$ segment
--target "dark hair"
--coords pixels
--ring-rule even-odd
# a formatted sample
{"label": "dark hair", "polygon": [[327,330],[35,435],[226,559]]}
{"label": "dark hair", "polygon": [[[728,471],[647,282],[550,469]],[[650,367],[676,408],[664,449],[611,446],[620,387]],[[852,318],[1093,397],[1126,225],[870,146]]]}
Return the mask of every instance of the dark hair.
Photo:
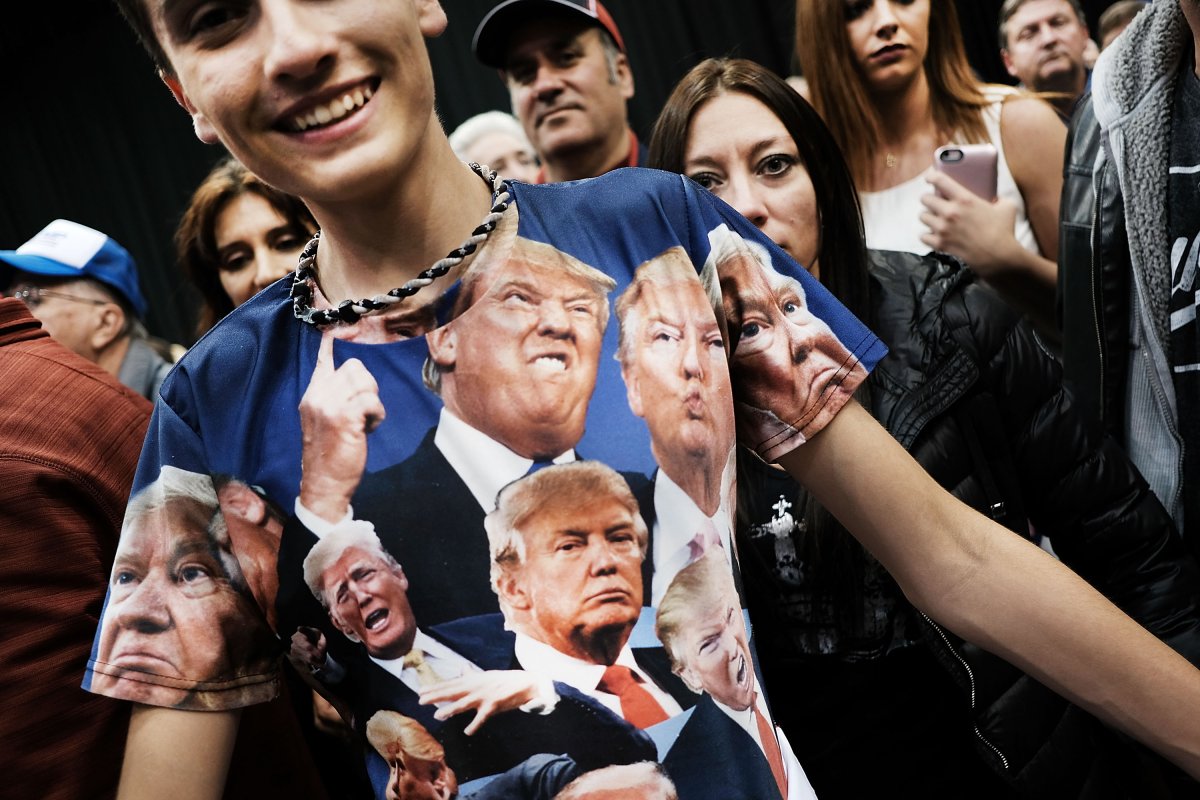
{"label": "dark hair", "polygon": [[759,100],[779,119],[795,142],[801,160],[813,184],[820,225],[818,257],[820,281],[858,317],[868,316],[867,257],[861,215],[853,180],[839,147],[815,110],[790,85],[764,67],[747,59],[708,59],[697,65],[677,83],[655,123],[649,146],[648,166],[682,174],[691,120],[703,104],[725,93],[741,93]]}
{"label": "dark hair", "polygon": [[[1004,50],[1008,48],[1008,38],[1007,25],[1012,16],[1030,0],[1005,0],[1001,7],[998,18],[998,40],[1000,49]],[[1085,27],[1087,26],[1086,16],[1079,0],[1065,0],[1071,7],[1080,24]]]}
{"label": "dark hair", "polygon": [[132,29],[140,42],[149,54],[154,62],[156,67],[167,74],[172,74],[173,70],[167,57],[154,31],[147,7],[147,0],[115,0],[117,7]]}
{"label": "dark hair", "polygon": [[219,276],[219,260],[215,235],[218,217],[230,201],[244,194],[253,193],[263,198],[281,215],[298,236],[306,238],[316,231],[317,225],[307,207],[297,198],[267,185],[231,156],[218,163],[196,189],[175,233],[177,259],[187,277],[200,292],[203,302],[197,325],[197,335],[201,335],[232,310],[234,305],[221,284]]}
{"label": "dark hair", "polygon": [[[815,110],[786,82],[761,65],[744,59],[707,59],[696,66],[675,86],[654,127],[649,147],[648,166],[682,173],[691,121],[702,105],[725,93],[741,93],[759,100],[780,120],[796,144],[799,156],[812,181],[820,225],[818,255],[820,282],[862,320],[871,318],[871,289],[862,219],[851,172],[834,138]],[[861,602],[857,581],[848,577],[864,570],[864,555],[829,512],[804,490],[799,493],[807,534],[798,541],[800,558],[824,567],[817,571],[818,591],[827,592],[855,606]],[[759,459],[738,447],[738,510],[741,521],[760,519],[764,501],[768,507],[775,498],[767,496],[761,470],[768,469]],[[860,401],[869,406],[865,381],[856,394]]]}

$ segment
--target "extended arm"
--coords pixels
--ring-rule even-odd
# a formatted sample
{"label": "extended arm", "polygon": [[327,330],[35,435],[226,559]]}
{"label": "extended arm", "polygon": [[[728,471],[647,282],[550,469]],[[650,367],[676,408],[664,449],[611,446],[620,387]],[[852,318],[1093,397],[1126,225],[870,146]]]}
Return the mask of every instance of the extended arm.
{"label": "extended arm", "polygon": [[1141,739],[1197,777],[1200,770],[1200,672],[1123,614],[1051,556],[959,503],[937,485],[861,407],[851,401],[819,435],[780,460],[895,576],[911,600],[958,634],[1002,656],[1106,720]]}
{"label": "extended arm", "polygon": [[169,797],[173,800],[217,800],[222,797],[231,754],[235,742],[240,711],[185,711],[169,708],[135,705],[131,717],[118,798],[122,800]]}
{"label": "extended arm", "polygon": [[1194,663],[1200,663],[1200,568],[1187,550],[1170,517],[1115,441],[1085,419],[1063,381],[1060,365],[1040,347],[1028,325],[1014,317],[993,294],[969,285],[961,295],[966,318],[954,326],[958,332],[974,331],[985,367],[980,379],[995,402],[995,413],[1013,455],[1012,473],[1018,481],[1026,513],[1040,535],[1049,536],[1055,552],[1062,561],[1134,619]]}

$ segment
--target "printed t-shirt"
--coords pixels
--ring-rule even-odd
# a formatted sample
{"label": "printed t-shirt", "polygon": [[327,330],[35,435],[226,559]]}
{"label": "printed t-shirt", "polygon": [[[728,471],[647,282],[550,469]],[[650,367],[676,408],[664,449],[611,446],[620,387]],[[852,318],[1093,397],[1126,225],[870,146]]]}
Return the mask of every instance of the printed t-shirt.
{"label": "printed t-shirt", "polygon": [[[84,687],[113,697],[187,709],[230,709],[271,698],[285,653],[369,743],[377,793],[412,753],[438,766],[430,782],[456,780],[464,792],[549,754],[569,756],[582,771],[648,760],[664,762],[682,797],[804,797],[812,793],[783,736],[773,743],[738,585],[736,556],[709,524],[685,542],[656,608],[649,603],[654,581],[655,475],[668,475],[705,520],[732,513],[734,437],[772,461],[827,425],[885,351],[882,344],[802,269],[728,206],[679,176],[647,170],[620,170],[587,182],[515,187],[511,207],[455,283],[432,306],[424,335],[381,343],[333,340],[334,365],[356,358],[374,380],[386,415],[366,437],[365,468],[324,461],[328,452],[303,452],[300,398],[339,379],[317,360],[326,334],[293,318],[288,281],[277,283],[235,311],[191,349],[165,385],[151,424]],[[311,491],[331,469],[358,486],[342,519],[323,519],[299,500],[302,475]],[[496,709],[475,732],[464,731],[480,705]],[[437,642],[428,655],[413,642]]]}

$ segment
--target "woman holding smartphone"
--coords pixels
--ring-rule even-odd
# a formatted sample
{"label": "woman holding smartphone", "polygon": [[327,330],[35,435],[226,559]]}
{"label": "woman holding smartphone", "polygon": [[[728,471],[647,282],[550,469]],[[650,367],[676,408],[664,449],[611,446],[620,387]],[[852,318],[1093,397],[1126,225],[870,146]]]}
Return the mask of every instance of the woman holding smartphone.
{"label": "woman holding smartphone", "polygon": [[[1028,325],[950,256],[867,251],[850,173],[835,143],[813,109],[778,77],[751,61],[709,59],[686,75],[668,99],[651,138],[649,165],[687,175],[729,203],[797,259],[890,346],[858,398],[931,475],[967,503],[1024,536],[1033,527],[1051,538],[1064,561],[1192,661],[1200,659],[1200,571],[1184,550],[1165,511],[1112,442],[1095,434],[1076,413],[1057,364],[1037,344]],[[739,546],[766,681],[781,721],[819,796],[829,798],[877,795],[1009,797],[1017,790],[1040,796],[1079,796],[1088,785],[1121,786],[1127,796],[1145,796],[1154,769],[1092,718],[1001,661],[949,635],[908,604],[892,579],[804,490],[784,473],[749,457],[739,465]]]}
{"label": "woman holding smartphone", "polygon": [[[797,53],[812,105],[824,119],[845,156],[861,199],[868,247],[916,252],[943,251],[959,257],[1045,330],[1053,329],[1059,206],[1065,127],[1049,104],[1006,87],[983,84],[974,76],[965,54],[953,0],[797,0]],[[944,174],[932,171],[934,151],[945,144],[988,143],[997,148],[997,201],[981,199]]]}

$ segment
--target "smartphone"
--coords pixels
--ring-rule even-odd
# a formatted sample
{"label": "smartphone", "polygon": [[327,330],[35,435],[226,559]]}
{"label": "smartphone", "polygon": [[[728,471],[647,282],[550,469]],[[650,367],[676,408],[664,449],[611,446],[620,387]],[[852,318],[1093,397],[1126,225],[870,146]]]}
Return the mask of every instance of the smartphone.
{"label": "smartphone", "polygon": [[993,144],[965,144],[944,146],[937,149],[934,156],[934,168],[948,175],[978,196],[990,202],[996,199],[997,183],[997,152]]}

